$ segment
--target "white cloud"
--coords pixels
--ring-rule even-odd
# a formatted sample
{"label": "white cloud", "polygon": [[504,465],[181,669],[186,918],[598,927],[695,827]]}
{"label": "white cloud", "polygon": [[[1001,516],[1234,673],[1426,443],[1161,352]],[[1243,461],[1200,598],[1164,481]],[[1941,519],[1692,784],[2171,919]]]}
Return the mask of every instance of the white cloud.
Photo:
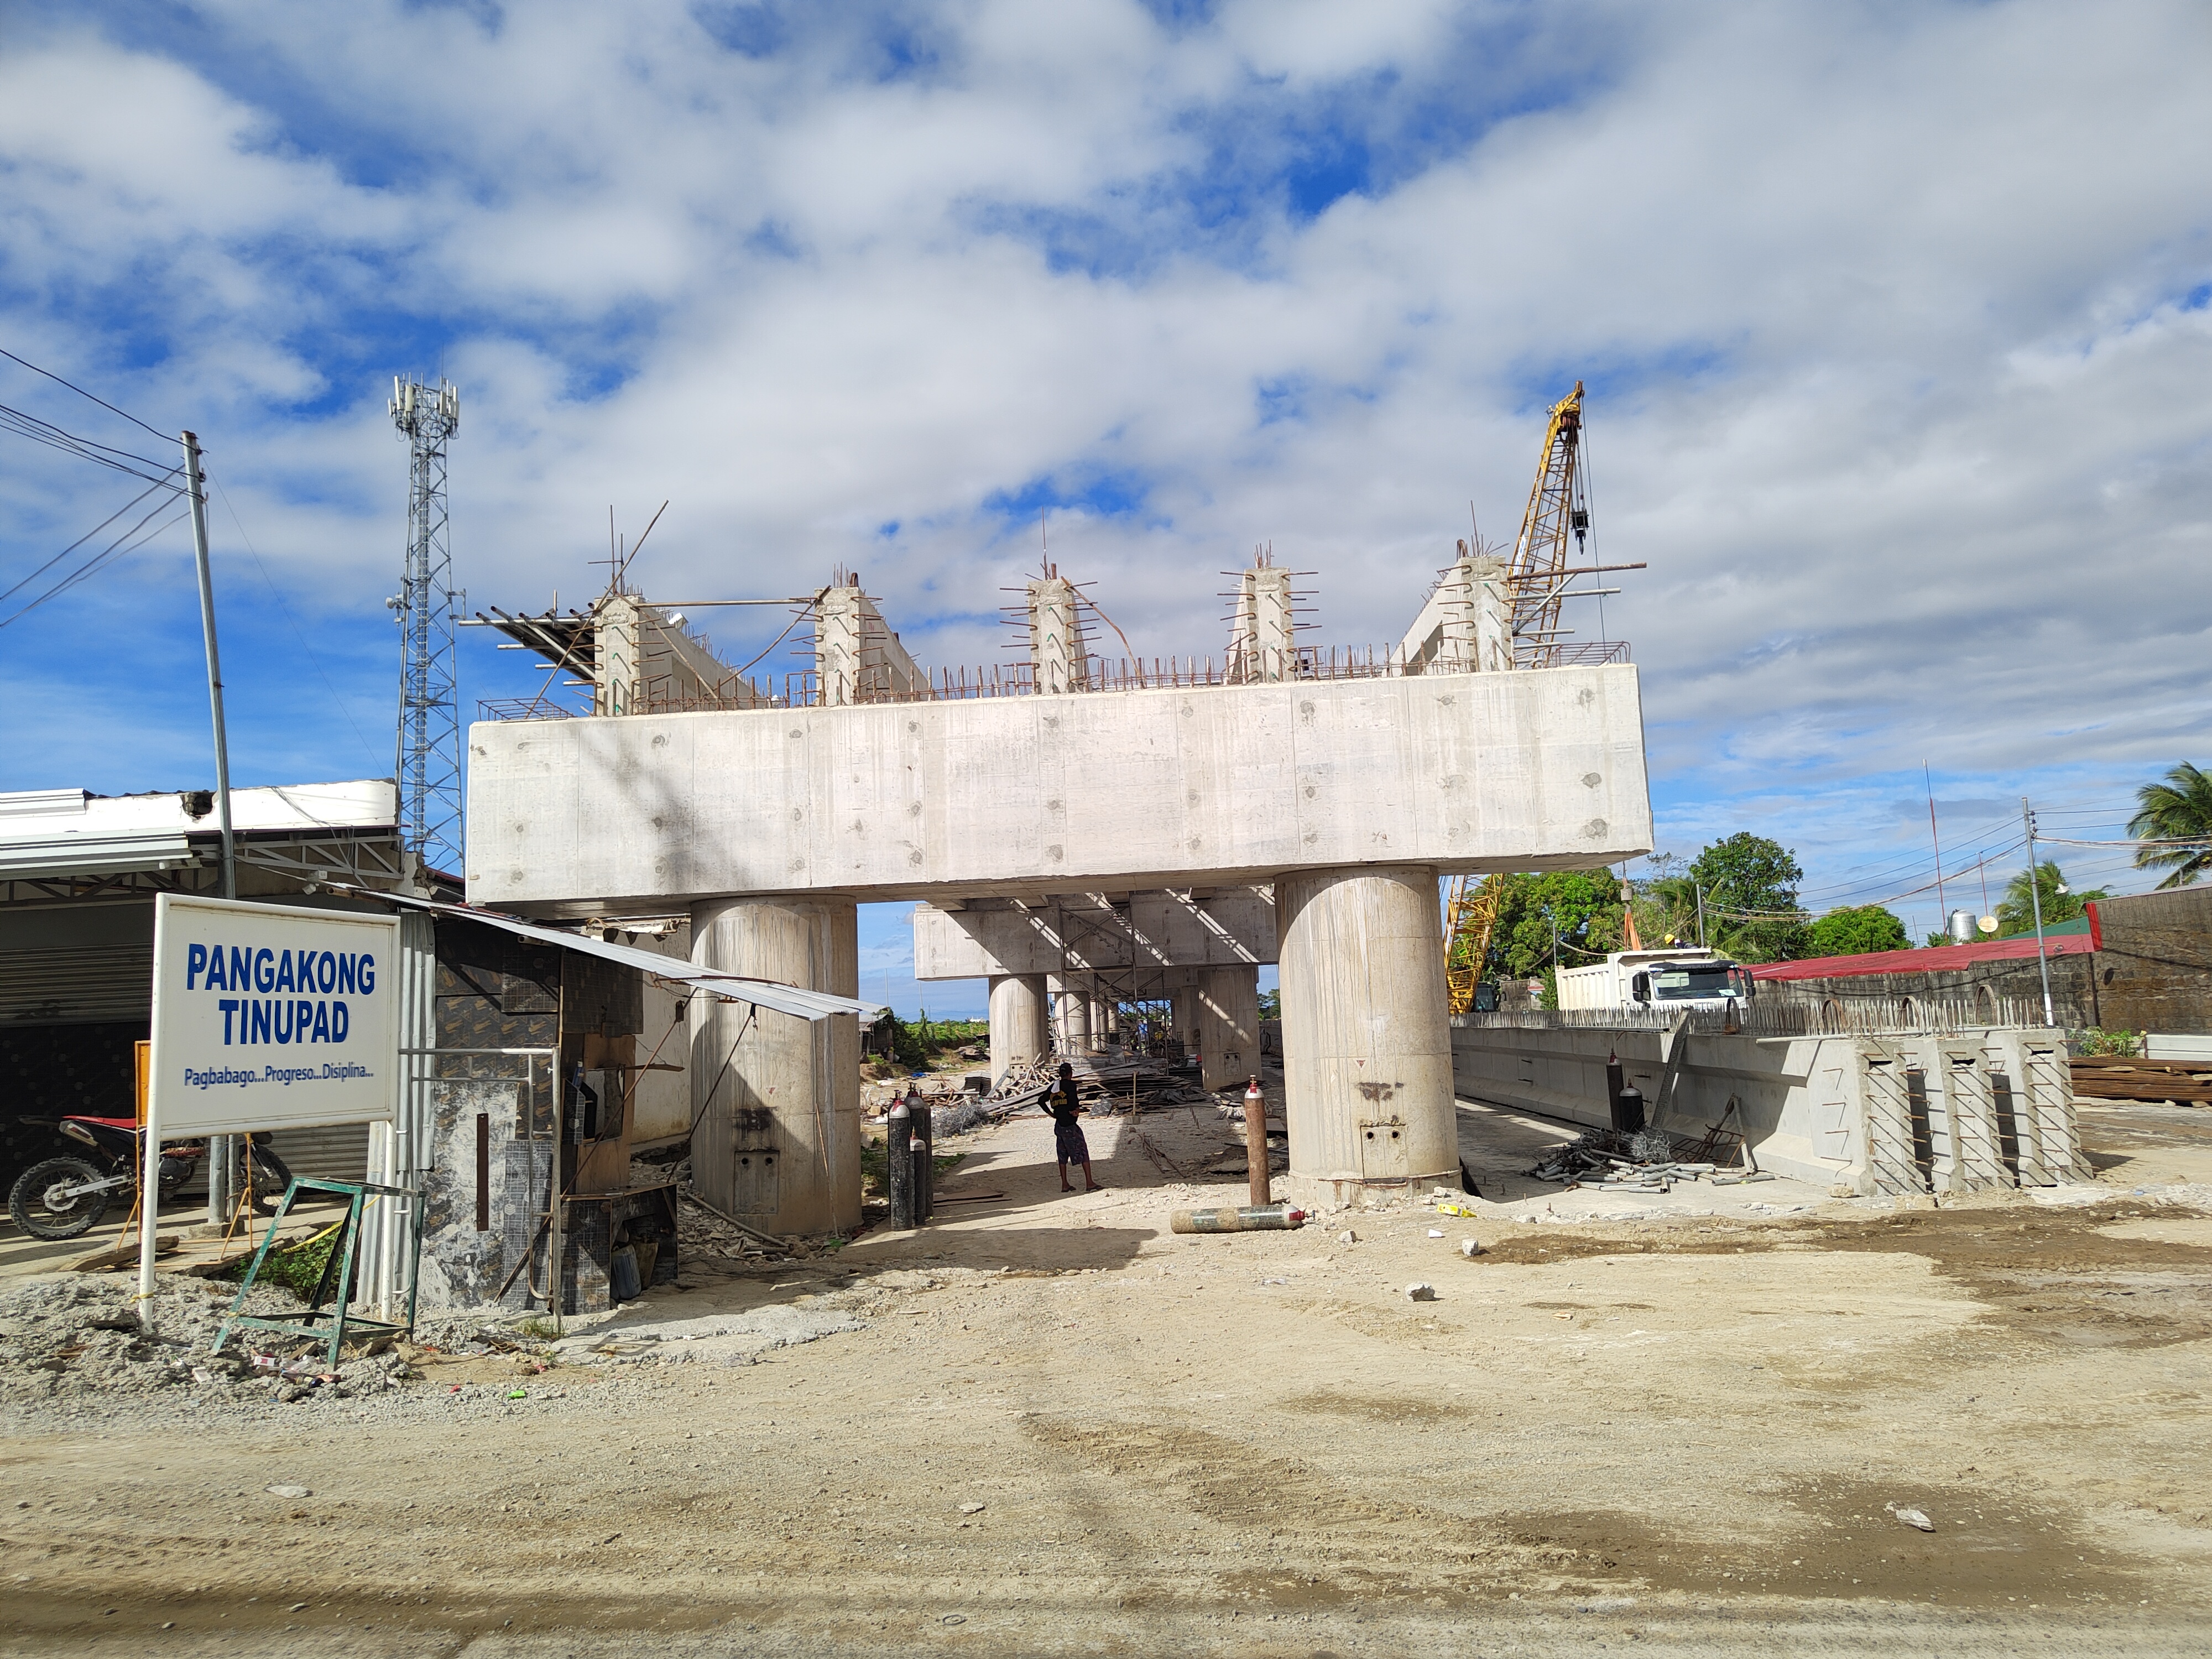
{"label": "white cloud", "polygon": [[[1474,505],[1490,536],[1516,524],[1548,399],[1587,377],[1602,552],[1650,562],[1607,612],[1644,664],[1655,763],[1747,818],[1918,761],[1990,778],[2087,765],[2116,780],[2179,758],[2204,731],[2212,334],[2201,295],[2212,260],[2197,173],[2212,124],[2197,83],[2212,28],[2195,7],[2029,4],[1775,12],[1243,5],[1173,31],[1134,4],[952,5],[910,15],[748,11],[785,43],[766,58],[728,51],[686,15],[547,3],[477,17],[389,3],[331,13],[239,1],[159,50],[59,24],[0,62],[0,319],[46,360],[204,425],[270,556],[364,629],[381,626],[403,482],[382,411],[386,374],[443,362],[465,389],[453,471],[457,554],[478,603],[585,589],[611,499],[632,526],[673,499],[641,574],[664,590],[757,594],[857,565],[913,644],[972,665],[1000,653],[989,617],[1036,535],[990,505],[1039,477],[1143,489],[1143,514],[1054,513],[1054,547],[1148,655],[1218,649],[1217,574],[1263,539],[1315,580],[1327,642],[1393,640]],[[1291,162],[1374,143],[1390,167],[1310,220],[1287,210]],[[893,24],[925,43],[912,72],[890,73]]]}

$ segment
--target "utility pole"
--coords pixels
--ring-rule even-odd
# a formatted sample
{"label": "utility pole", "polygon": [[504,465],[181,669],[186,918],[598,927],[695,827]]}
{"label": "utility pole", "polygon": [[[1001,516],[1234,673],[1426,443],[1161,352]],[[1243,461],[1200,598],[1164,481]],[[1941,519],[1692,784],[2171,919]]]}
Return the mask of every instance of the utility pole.
{"label": "utility pole", "polygon": [[197,434],[187,430],[181,434],[195,552],[214,735],[216,781],[216,802],[221,842],[221,878],[223,898],[236,899],[235,853],[227,751],[227,734],[211,578],[204,484]]}
{"label": "utility pole", "polygon": [[[216,807],[220,835],[221,893],[227,901],[237,898],[235,848],[228,761],[227,737],[200,451],[196,434],[186,430],[181,436],[196,562],[215,748]],[[208,1150],[208,1222],[219,1224],[226,1217],[229,1198],[232,1137],[211,1136]],[[149,1237],[156,1226],[158,1178],[142,1185],[142,1218]],[[149,1170],[159,1171],[159,1149],[149,1135],[145,1162]],[[142,1291],[152,1288],[142,1266]]]}
{"label": "utility pole", "polygon": [[1707,949],[1705,909],[1705,896],[1701,886],[1693,880],[1693,891],[1696,896],[1698,944],[1700,949]]}
{"label": "utility pole", "polygon": [[1936,884],[1938,901],[1939,920],[1939,931],[1948,927],[1948,915],[1943,892],[1943,878],[1941,861],[1940,836],[1937,828],[1936,811],[1932,792],[1932,773],[1923,760],[1923,778],[1926,786],[1931,830],[1931,843],[1934,848]]}
{"label": "utility pole", "polygon": [[2054,1027],[2056,1024],[2039,898],[2039,872],[2035,842],[2036,830],[2035,819],[2027,797],[2023,797],[2022,803],[2028,860],[2028,873],[2033,916],[2035,924],[2045,1016],[2046,1027]]}

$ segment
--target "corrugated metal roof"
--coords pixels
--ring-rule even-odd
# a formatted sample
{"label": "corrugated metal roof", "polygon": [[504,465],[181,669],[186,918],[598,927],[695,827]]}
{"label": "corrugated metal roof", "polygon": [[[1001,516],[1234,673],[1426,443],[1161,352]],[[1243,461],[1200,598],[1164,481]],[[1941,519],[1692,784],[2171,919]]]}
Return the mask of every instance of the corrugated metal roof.
{"label": "corrugated metal roof", "polygon": [[483,924],[523,937],[622,963],[672,984],[688,985],[726,1000],[741,1002],[816,1022],[839,1014],[855,1014],[866,1026],[887,1010],[884,1006],[777,982],[714,972],[653,951],[540,927],[499,913],[370,890],[343,888],[330,883],[334,890],[354,891],[394,904]]}
{"label": "corrugated metal roof", "polygon": [[[1755,980],[1782,981],[1899,973],[1928,973],[1966,968],[1976,963],[2034,958],[2038,953],[2038,939],[2032,934],[1966,945],[1803,959],[1750,967]],[[2086,933],[2053,937],[2046,932],[2046,953],[2051,957],[2090,952],[2094,941]]]}
{"label": "corrugated metal roof", "polygon": [[51,876],[144,871],[194,863],[196,858],[187,836],[182,833],[155,833],[114,836],[100,836],[70,834],[33,839],[0,839],[0,879],[31,879]]}

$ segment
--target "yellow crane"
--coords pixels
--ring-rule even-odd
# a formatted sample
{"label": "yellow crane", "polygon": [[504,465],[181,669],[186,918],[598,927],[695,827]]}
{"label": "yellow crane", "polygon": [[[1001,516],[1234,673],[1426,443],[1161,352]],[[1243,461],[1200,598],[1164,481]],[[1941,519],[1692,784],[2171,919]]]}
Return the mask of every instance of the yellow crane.
{"label": "yellow crane", "polygon": [[1539,467],[1510,561],[1514,667],[1523,669],[1556,665],[1561,656],[1559,618],[1568,585],[1576,573],[1570,570],[1569,538],[1573,538],[1578,550],[1587,538],[1590,520],[1582,454],[1583,384],[1578,380],[1571,393],[1552,407]]}
{"label": "yellow crane", "polygon": [[1477,878],[1462,874],[1454,878],[1448,907],[1445,945],[1447,977],[1450,1011],[1455,1015],[1467,1013],[1474,1007],[1477,986],[1482,976],[1497,917],[1500,878],[1494,876]]}
{"label": "yellow crane", "polygon": [[[1579,553],[1587,540],[1590,520],[1582,447],[1584,386],[1578,380],[1571,393],[1551,407],[1539,466],[1510,563],[1514,666],[1518,670],[1557,665],[1564,655],[1559,619],[1569,584],[1579,572],[1571,569],[1570,538]],[[1502,878],[1455,877],[1447,908],[1444,948],[1451,1012],[1462,1015],[1473,1008],[1497,920]]]}

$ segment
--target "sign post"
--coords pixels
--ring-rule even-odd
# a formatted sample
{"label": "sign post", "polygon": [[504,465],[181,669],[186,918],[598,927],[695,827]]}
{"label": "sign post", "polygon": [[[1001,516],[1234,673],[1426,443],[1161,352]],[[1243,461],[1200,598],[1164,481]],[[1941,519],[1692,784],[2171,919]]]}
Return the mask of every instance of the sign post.
{"label": "sign post", "polygon": [[161,1139],[391,1120],[397,1106],[400,1020],[398,1011],[399,921],[398,917],[163,894],[156,897],[152,998],[152,1036],[144,1128],[138,1300],[141,1326],[152,1331]]}

